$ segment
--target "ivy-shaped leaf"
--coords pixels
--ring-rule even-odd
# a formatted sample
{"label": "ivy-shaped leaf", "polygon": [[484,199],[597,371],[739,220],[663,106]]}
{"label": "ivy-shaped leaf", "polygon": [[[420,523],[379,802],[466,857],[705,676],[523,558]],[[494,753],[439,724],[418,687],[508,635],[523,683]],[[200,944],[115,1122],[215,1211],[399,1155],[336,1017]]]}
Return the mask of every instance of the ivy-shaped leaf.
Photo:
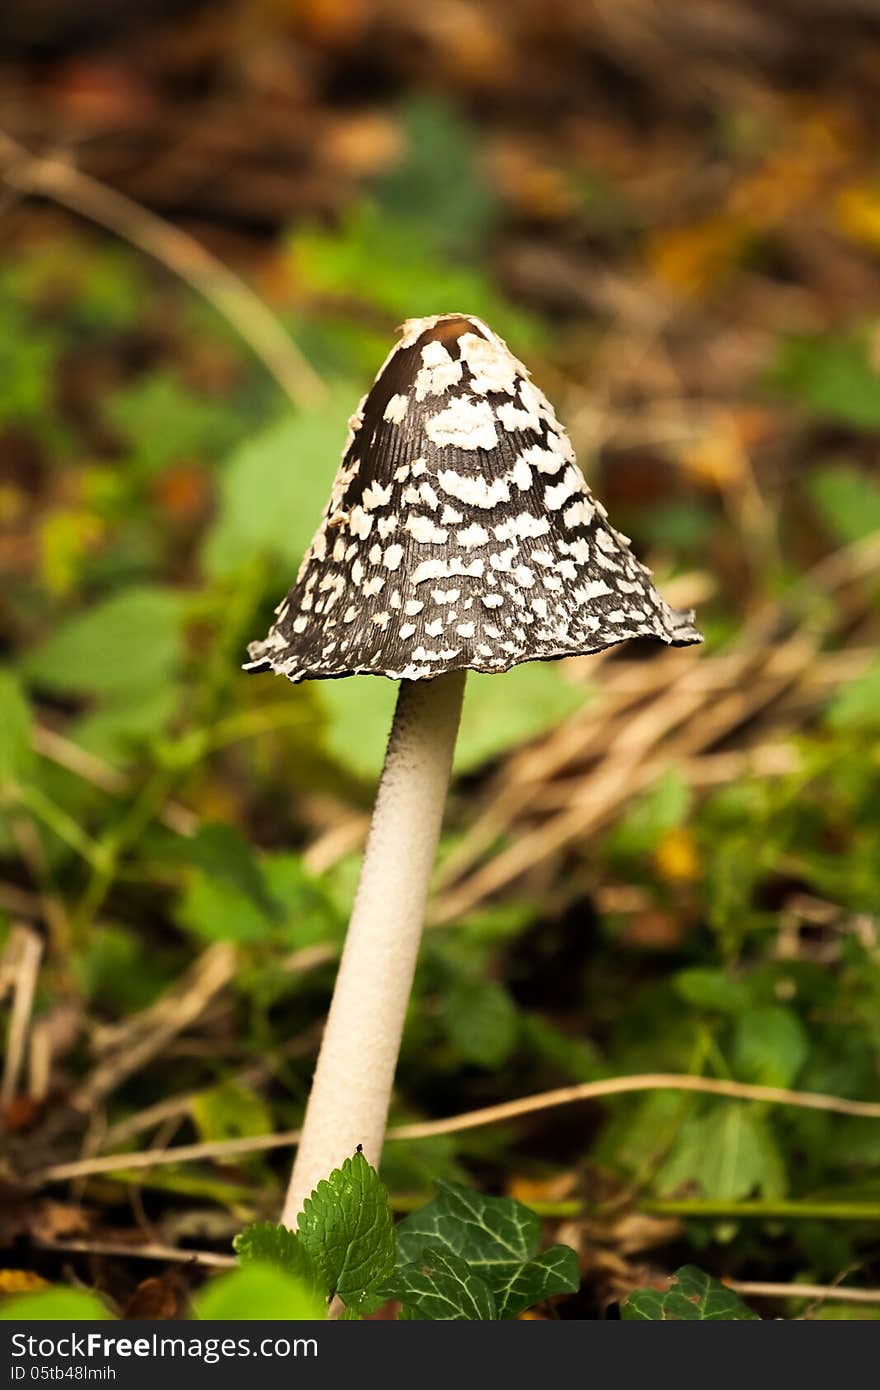
{"label": "ivy-shaped leaf", "polygon": [[668,1289],[664,1292],[648,1288],[639,1289],[630,1294],[621,1305],[621,1318],[629,1320],[759,1320],[757,1315],[734,1293],[717,1280],[693,1266],[684,1266],[670,1277]]}
{"label": "ivy-shaped leaf", "polygon": [[581,1280],[576,1252],[568,1246],[554,1245],[511,1273],[508,1283],[494,1285],[498,1319],[509,1319],[556,1294],[576,1292]]}
{"label": "ivy-shaped leaf", "polygon": [[401,1222],[397,1231],[399,1268],[423,1263],[426,1249],[440,1249],[464,1263],[485,1283],[495,1298],[497,1318],[508,1319],[552,1294],[576,1291],[579,1281],[575,1253],[562,1245],[537,1255],[541,1227],[539,1217],[514,1199],[489,1197],[454,1183],[439,1181],[437,1199]]}
{"label": "ivy-shaped leaf", "polygon": [[418,1263],[406,1264],[397,1270],[393,1282],[386,1290],[386,1296],[399,1298],[409,1313],[426,1320],[495,1320],[498,1316],[495,1299],[487,1283],[462,1260],[438,1247],[425,1247]]}
{"label": "ivy-shaped leaf", "polygon": [[541,1227],[539,1216],[514,1199],[487,1196],[455,1183],[438,1179],[438,1196],[428,1205],[404,1219],[397,1228],[399,1264],[417,1262],[425,1246],[429,1244],[446,1250],[464,1260],[480,1272],[502,1269],[506,1274],[511,1265],[519,1266],[533,1258],[538,1249]]}
{"label": "ivy-shaped leaf", "polygon": [[386,1296],[380,1292],[395,1264],[395,1236],[386,1190],[364,1156],[359,1151],[318,1185],[306,1202],[298,1218],[299,1237],[321,1274],[325,1287],[332,1293],[338,1294],[347,1306],[361,1312],[368,1312],[379,1306]]}

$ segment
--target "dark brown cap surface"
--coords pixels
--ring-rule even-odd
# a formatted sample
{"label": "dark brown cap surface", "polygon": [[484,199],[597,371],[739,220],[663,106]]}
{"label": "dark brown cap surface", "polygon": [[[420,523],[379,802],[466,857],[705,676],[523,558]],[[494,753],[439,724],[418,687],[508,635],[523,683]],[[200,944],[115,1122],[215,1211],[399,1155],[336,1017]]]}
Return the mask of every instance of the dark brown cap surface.
{"label": "dark brown cap surface", "polygon": [[649,637],[680,646],[701,641],[690,614],[672,611],[589,491],[553,409],[500,339],[479,320],[459,314],[409,321],[351,424],[351,433],[324,517],[267,639],[249,645],[250,669],[272,669],[294,681],[365,673],[420,680],[453,670],[501,671],[524,661],[592,653],[632,637]]}

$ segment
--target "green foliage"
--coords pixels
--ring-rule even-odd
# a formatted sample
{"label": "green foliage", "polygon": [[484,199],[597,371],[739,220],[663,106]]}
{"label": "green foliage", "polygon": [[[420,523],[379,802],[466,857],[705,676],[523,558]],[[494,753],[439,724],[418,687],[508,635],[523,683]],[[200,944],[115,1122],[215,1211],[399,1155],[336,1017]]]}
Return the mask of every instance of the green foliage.
{"label": "green foliage", "polygon": [[668,1289],[664,1292],[648,1288],[636,1290],[625,1299],[621,1306],[621,1318],[628,1320],[758,1320],[758,1316],[736,1295],[717,1280],[712,1278],[693,1266],[684,1266],[671,1276]]}
{"label": "green foliage", "polygon": [[400,165],[382,180],[376,192],[385,218],[407,236],[413,246],[430,247],[439,253],[465,254],[482,245],[497,213],[497,201],[490,183],[479,172],[474,161],[471,129],[450,106],[424,97],[412,100],[402,109],[407,153]]}
{"label": "green foliage", "polygon": [[[502,675],[468,674],[460,730],[455,752],[455,770],[465,774],[552,728],[585,704],[583,688],[569,683],[554,663],[534,663],[519,666]],[[329,752],[356,775],[373,781],[381,771],[397,693],[396,684],[377,677],[365,677],[322,683],[319,698],[328,715],[326,743]]]}
{"label": "green foliage", "polygon": [[[243,865],[231,865],[221,871],[204,862],[189,875],[177,907],[178,920],[184,929],[205,941],[225,940],[251,944],[285,942],[291,947],[304,946],[340,933],[342,924],[334,902],[324,886],[309,874],[300,856],[293,854],[275,854],[254,858],[245,882]],[[187,857],[188,846],[184,846],[180,857]],[[260,885],[259,892],[253,891],[257,881]]]}
{"label": "green foliage", "polygon": [[794,1011],[781,1006],[771,1005],[749,1010],[740,1017],[733,1038],[732,1059],[737,1076],[745,1081],[767,1086],[788,1087],[793,1086],[809,1053],[809,1042],[803,1026]]}
{"label": "green foliage", "polygon": [[287,567],[272,586],[279,590],[276,602],[295,579],[297,567],[320,521],[346,438],[346,423],[358,398],[358,387],[341,383],[321,408],[282,419],[264,428],[234,451],[225,468],[220,482],[218,516],[204,544],[203,561],[208,576],[216,578],[238,572],[257,556],[269,556]]}
{"label": "green foliage", "polygon": [[326,1300],[328,1287],[322,1271],[315,1262],[300,1236],[284,1226],[267,1221],[252,1225],[236,1236],[233,1243],[236,1254],[242,1266],[258,1264],[275,1268],[302,1281],[317,1292]]}
{"label": "green foliage", "polygon": [[496,1320],[498,1316],[497,1304],[490,1287],[466,1262],[442,1248],[424,1246],[418,1263],[402,1264],[389,1288],[391,1293],[399,1298],[410,1315],[427,1320]]}
{"label": "green foliage", "polygon": [[[557,1245],[539,1255],[540,1220],[532,1211],[513,1199],[489,1197],[454,1183],[438,1182],[438,1196],[428,1206],[404,1219],[397,1228],[398,1274],[392,1287],[403,1302],[426,1317],[436,1317],[434,1298],[451,1297],[453,1282],[459,1287],[459,1299],[470,1299],[475,1306],[489,1306],[482,1289],[490,1295],[496,1311],[480,1315],[508,1319],[552,1295],[575,1291],[580,1280],[574,1251]],[[426,1263],[431,1275],[422,1285],[417,1274]],[[462,1268],[472,1276],[462,1285]],[[460,1312],[443,1316],[474,1316]]]}
{"label": "green foliage", "polygon": [[[212,399],[187,389],[173,377],[163,372],[146,376],[112,396],[106,405],[108,422],[129,442],[129,474],[139,481],[151,478],[172,463],[192,461],[199,458],[210,460],[226,452],[243,434],[247,423],[233,401]],[[156,421],[162,421],[162,429],[156,429]]]}
{"label": "green foliage", "polygon": [[0,668],[0,707],[3,713],[0,725],[0,796],[4,788],[17,782],[29,769],[32,759],[31,734],[31,713],[26,697],[16,676],[12,671]]}
{"label": "green foliage", "polygon": [[443,1010],[443,1022],[450,1040],[465,1059],[480,1066],[491,1068],[502,1065],[510,1055],[516,1043],[518,1032],[518,1019],[516,1007],[508,992],[496,984],[475,981],[461,984],[450,991]]}
{"label": "green foliage", "polygon": [[[810,494],[817,512],[834,538],[842,544],[858,541],[875,532],[880,532],[880,484],[868,474],[844,464],[826,466],[815,471],[810,477]],[[880,377],[874,387],[875,395],[880,389]]]}
{"label": "green foliage", "polygon": [[848,333],[840,336],[803,337],[789,339],[781,348],[772,379],[777,387],[811,410],[818,417],[839,422],[858,430],[873,431],[880,425],[880,377],[871,359],[867,334]]}
{"label": "green foliage", "polygon": [[689,1115],[681,1126],[669,1156],[658,1174],[657,1185],[659,1191],[669,1194],[696,1189],[706,1198],[724,1201],[742,1200],[757,1192],[768,1198],[778,1197],[785,1191],[786,1179],[780,1156],[765,1118],[743,1102],[724,1102],[708,1106],[704,1111]]}
{"label": "green foliage", "polygon": [[272,896],[267,883],[265,868],[238,830],[233,827],[221,824],[202,824],[192,837],[174,843],[180,858],[202,871],[201,884],[210,884],[212,889],[230,889],[249,900],[264,918],[279,918],[282,912],[279,904]]}
{"label": "green foliage", "polygon": [[827,711],[827,720],[831,728],[842,730],[869,730],[880,726],[880,659],[877,659],[864,674],[845,685],[837,692]]}
{"label": "green foliage", "polygon": [[106,1306],[98,1296],[83,1289],[57,1287],[23,1294],[0,1300],[0,1320],[28,1322],[33,1321],[88,1321],[98,1319],[105,1319],[109,1316]]}
{"label": "green foliage", "polygon": [[194,1314],[201,1320],[313,1320],[326,1318],[326,1302],[304,1279],[281,1270],[273,1264],[249,1263],[241,1268],[211,1280],[193,1300]]}
{"label": "green foliage", "polygon": [[136,587],[118,593],[60,625],[52,635],[27,653],[22,666],[27,677],[41,688],[65,694],[87,694],[123,699],[150,689],[162,689],[181,661],[185,600],[181,594],[167,587]]}
{"label": "green foliage", "polygon": [[392,1298],[402,1303],[401,1317],[434,1320],[490,1320],[510,1318],[554,1295],[576,1291],[580,1279],[575,1252],[559,1244],[539,1254],[540,1221],[534,1213],[510,1198],[489,1198],[456,1184],[442,1183],[437,1199],[393,1228],[386,1191],[360,1151],[316,1187],[300,1215],[298,1234],[267,1222],[251,1226],[235,1238],[235,1248],[243,1267],[271,1268],[323,1294],[325,1301],[338,1294],[351,1317],[367,1314]]}
{"label": "green foliage", "polygon": [[321,1182],[306,1201],[298,1219],[299,1237],[321,1274],[328,1292],[339,1296],[349,1308],[365,1313],[383,1302],[381,1289],[394,1264],[395,1239],[387,1194],[378,1177],[361,1153],[357,1153]]}
{"label": "green foliage", "polygon": [[202,1140],[210,1141],[264,1134],[272,1131],[272,1116],[266,1105],[254,1091],[228,1077],[214,1087],[200,1093],[192,1102],[192,1116]]}

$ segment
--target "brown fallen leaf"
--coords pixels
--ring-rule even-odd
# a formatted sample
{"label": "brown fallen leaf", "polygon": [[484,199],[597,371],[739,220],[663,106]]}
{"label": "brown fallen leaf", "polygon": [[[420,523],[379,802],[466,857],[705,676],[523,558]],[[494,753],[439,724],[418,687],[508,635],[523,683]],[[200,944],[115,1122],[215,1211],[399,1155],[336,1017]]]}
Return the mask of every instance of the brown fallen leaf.
{"label": "brown fallen leaf", "polygon": [[162,1276],[153,1276],[142,1280],[137,1286],[123,1308],[122,1317],[137,1320],[169,1320],[184,1316],[185,1294],[178,1282],[170,1277]]}

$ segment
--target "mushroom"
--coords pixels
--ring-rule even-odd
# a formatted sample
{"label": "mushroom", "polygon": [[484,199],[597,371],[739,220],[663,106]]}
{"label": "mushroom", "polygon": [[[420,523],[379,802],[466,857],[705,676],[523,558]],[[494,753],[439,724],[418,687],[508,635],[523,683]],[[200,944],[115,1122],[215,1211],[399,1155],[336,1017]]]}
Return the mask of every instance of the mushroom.
{"label": "mushroom", "polygon": [[400,681],[398,699],[357,890],[282,1219],[291,1226],[314,1185],[360,1145],[371,1163],[378,1165],[468,671],[502,672],[521,662],[594,653],[630,638],[647,637],[678,646],[702,641],[689,614],[671,609],[587,487],[564,429],[523,366],[482,320],[462,313],[409,320],[350,424],[350,434],[322,521],[267,639],[250,644],[248,670],[279,672],[293,682],[368,674]]}

